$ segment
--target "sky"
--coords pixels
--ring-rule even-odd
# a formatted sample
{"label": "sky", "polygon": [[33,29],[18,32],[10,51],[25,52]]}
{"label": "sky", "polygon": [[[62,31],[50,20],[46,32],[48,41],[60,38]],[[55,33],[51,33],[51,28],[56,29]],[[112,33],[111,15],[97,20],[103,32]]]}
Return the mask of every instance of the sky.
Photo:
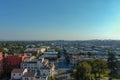
{"label": "sky", "polygon": [[81,40],[102,39],[115,39],[119,40],[120,38],[120,0],[0,0],[0,40]]}

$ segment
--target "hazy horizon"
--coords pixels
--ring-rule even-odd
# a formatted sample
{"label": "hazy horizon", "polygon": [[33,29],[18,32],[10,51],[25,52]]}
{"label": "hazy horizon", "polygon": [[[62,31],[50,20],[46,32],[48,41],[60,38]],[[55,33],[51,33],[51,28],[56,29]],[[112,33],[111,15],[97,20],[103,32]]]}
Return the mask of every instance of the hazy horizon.
{"label": "hazy horizon", "polygon": [[32,0],[1,0],[0,3],[0,40],[97,40],[95,39],[102,40],[120,40],[120,22],[119,24],[120,18],[120,0],[38,0],[34,1]]}

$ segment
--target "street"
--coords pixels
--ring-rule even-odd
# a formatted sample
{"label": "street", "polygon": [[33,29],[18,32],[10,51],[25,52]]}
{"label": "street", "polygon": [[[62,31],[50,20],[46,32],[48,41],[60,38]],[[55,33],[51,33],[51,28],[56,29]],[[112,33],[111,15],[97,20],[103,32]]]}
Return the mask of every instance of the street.
{"label": "street", "polygon": [[72,65],[68,64],[66,60],[64,51],[61,52],[61,56],[60,60],[57,61],[56,66],[56,70],[59,76],[58,75],[58,80],[70,80],[71,79],[69,71],[70,70],[72,69]]}

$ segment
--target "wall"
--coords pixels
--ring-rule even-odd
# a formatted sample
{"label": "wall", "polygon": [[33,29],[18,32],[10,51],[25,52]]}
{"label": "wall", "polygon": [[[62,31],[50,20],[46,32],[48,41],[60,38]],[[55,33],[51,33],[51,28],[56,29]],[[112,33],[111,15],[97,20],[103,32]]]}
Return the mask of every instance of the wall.
{"label": "wall", "polygon": [[0,77],[3,72],[3,54],[4,53],[0,52]]}
{"label": "wall", "polygon": [[[21,73],[12,73],[11,75],[11,79],[22,79],[23,74]],[[15,74],[15,75],[14,76],[14,74]]]}

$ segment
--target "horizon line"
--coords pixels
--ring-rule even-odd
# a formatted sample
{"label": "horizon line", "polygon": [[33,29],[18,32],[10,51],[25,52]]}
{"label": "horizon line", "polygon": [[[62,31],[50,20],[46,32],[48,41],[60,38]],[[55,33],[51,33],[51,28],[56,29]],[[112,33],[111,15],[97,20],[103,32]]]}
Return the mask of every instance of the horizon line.
{"label": "horizon line", "polygon": [[62,39],[58,39],[54,40],[56,39],[52,40],[2,40],[4,39],[0,40],[1,41],[95,41],[93,40],[100,41],[98,40],[103,41],[107,41],[105,40],[114,41],[120,41],[120,39],[89,39],[81,40],[83,39],[79,40],[81,39],[77,40],[78,39],[74,40],[69,40],[65,39],[67,40]]}

